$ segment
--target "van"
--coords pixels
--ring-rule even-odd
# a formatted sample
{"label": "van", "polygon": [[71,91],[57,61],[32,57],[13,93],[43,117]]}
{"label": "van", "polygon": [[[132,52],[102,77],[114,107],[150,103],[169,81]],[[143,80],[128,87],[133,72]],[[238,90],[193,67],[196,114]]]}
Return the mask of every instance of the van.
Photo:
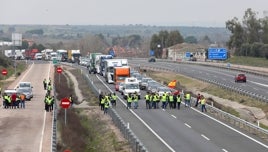
{"label": "van", "polygon": [[140,98],[141,93],[140,90],[139,83],[137,79],[138,78],[131,77],[130,78],[126,78],[124,84],[122,93],[125,100],[126,98],[127,100],[127,95],[130,94],[132,94],[137,93],[139,100]]}

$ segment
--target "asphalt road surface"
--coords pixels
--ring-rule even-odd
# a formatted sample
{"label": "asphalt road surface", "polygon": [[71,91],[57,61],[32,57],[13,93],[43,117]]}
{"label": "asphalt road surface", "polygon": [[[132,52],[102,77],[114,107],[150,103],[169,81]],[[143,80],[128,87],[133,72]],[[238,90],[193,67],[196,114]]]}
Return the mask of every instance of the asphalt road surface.
{"label": "asphalt road surface", "polygon": [[51,150],[51,131],[52,113],[46,113],[44,109],[44,98],[46,91],[44,90],[42,82],[44,78],[53,78],[53,74],[52,65],[47,63],[45,64],[41,62],[36,62],[35,64],[29,63],[29,68],[15,81],[9,87],[9,89],[14,89],[20,81],[24,81],[31,82],[33,87],[33,92],[34,96],[31,101],[26,101],[26,109],[5,109],[1,105],[0,114],[0,140],[1,138],[0,147],[0,152],[47,152]]}
{"label": "asphalt road surface", "polygon": [[[182,105],[181,110],[173,109],[161,110],[163,109],[157,109],[147,110],[145,107],[145,101],[141,100],[139,103],[139,109],[135,109],[127,110],[125,105],[126,101],[121,98],[118,101],[115,109],[125,122],[128,123],[132,130],[142,142],[149,151],[165,152],[169,151],[186,152],[228,152],[266,152],[268,149],[268,142],[254,136],[238,130],[213,118],[206,114],[200,112],[200,109],[189,108]],[[90,78],[98,88],[105,92],[109,91],[114,92],[114,86],[106,84],[101,76],[96,76],[92,74]],[[162,63],[154,66],[165,66],[165,63]],[[139,62],[134,64],[138,65],[143,63]],[[116,94],[121,97],[120,93]]]}

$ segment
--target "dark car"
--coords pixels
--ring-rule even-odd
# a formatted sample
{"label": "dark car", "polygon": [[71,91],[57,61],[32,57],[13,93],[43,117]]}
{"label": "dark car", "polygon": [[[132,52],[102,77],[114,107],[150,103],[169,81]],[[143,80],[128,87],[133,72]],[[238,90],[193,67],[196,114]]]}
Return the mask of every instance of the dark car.
{"label": "dark car", "polygon": [[148,62],[156,62],[156,59],[154,57],[150,57],[152,58],[149,58]]}
{"label": "dark car", "polygon": [[237,74],[235,77],[235,82],[246,82],[247,80],[246,79],[246,75],[244,74]]}

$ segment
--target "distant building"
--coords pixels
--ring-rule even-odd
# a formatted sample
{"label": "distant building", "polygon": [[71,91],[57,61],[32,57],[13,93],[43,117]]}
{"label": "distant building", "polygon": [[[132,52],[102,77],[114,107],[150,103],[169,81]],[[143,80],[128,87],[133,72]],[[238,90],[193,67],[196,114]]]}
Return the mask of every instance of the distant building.
{"label": "distant building", "polygon": [[12,42],[2,41],[0,41],[0,46],[12,46]]}
{"label": "distant building", "polygon": [[195,59],[198,61],[205,61],[206,57],[206,47],[202,45],[198,44],[194,44],[182,43],[181,44],[177,44],[166,49],[167,53],[167,58],[172,60],[175,61],[185,61]]}

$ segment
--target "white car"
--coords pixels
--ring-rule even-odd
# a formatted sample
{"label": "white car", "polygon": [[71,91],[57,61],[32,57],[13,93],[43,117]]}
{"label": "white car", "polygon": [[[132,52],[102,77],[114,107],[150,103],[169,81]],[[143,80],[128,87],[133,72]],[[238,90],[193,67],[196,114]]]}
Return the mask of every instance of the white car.
{"label": "white car", "polygon": [[33,85],[32,87],[31,82],[19,82],[19,86],[18,84],[17,88],[33,88]]}
{"label": "white car", "polygon": [[161,96],[165,93],[170,93],[171,95],[171,89],[166,87],[161,87],[163,86],[159,87],[158,87],[156,92],[157,92],[159,96]]}

